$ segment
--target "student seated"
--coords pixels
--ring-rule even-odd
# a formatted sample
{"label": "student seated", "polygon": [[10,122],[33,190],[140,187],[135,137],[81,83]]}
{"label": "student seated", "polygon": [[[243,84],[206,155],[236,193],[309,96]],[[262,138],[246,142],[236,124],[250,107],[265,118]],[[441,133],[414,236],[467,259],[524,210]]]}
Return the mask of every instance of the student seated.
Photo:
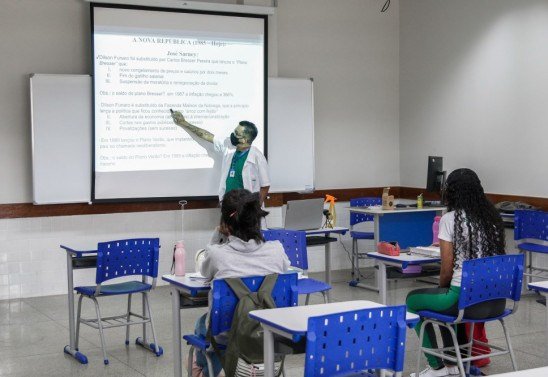
{"label": "student seated", "polygon": [[[254,194],[244,189],[237,189],[227,193],[222,200],[220,225],[214,233],[212,241],[206,248],[205,257],[201,266],[201,274],[209,280],[249,276],[256,276],[286,272],[291,264],[279,240],[265,242],[261,232],[261,221],[268,213],[261,208],[258,194]],[[195,362],[193,366],[193,377],[202,376],[209,376],[206,358],[201,352],[197,352]],[[205,336],[207,332],[207,313],[197,320],[195,334]],[[218,376],[222,368],[220,361],[215,354],[210,354],[213,361],[214,375]],[[222,339],[216,338],[217,342],[223,343]]]}
{"label": "student seated", "polygon": [[[440,287],[414,290],[408,294],[406,302],[408,311],[415,313],[422,310],[429,310],[451,315],[457,315],[462,273],[462,263],[467,260],[503,254],[505,249],[504,227],[499,213],[485,195],[478,176],[471,169],[457,169],[448,176],[444,189],[448,212],[440,219],[439,235],[441,255]],[[420,373],[420,377],[435,377],[459,375],[458,367],[454,365],[445,365],[442,359],[426,354],[429,366]],[[500,315],[505,310],[505,299],[480,304],[465,311],[467,317],[480,319]],[[422,347],[437,348],[436,338],[433,326],[427,326]],[[452,345],[451,337],[447,329],[440,328],[444,347]],[[458,325],[457,334],[460,339],[466,339],[464,325]],[[422,324],[422,320],[415,328],[418,335]]]}

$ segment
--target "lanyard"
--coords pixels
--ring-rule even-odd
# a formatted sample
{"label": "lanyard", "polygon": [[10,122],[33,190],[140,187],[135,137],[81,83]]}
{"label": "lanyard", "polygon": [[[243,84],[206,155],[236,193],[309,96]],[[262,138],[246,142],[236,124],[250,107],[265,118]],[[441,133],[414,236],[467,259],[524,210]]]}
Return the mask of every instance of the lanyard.
{"label": "lanyard", "polygon": [[249,149],[244,152],[238,155],[238,152],[235,152],[231,164],[231,171],[234,171],[236,165],[239,160],[247,155],[249,151]]}

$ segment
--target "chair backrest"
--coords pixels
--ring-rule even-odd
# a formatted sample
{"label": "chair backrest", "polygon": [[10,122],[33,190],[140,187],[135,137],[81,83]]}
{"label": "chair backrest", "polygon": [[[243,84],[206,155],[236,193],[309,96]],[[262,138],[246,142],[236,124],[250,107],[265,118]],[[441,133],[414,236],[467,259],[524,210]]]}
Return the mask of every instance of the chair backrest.
{"label": "chair backrest", "polygon": [[268,241],[277,240],[281,242],[285,252],[289,259],[292,266],[304,270],[308,270],[307,248],[306,243],[306,234],[304,231],[292,230],[287,230],[263,230],[263,237]]}
{"label": "chair backrest", "polygon": [[[212,281],[212,300],[210,314],[210,318],[211,332],[213,336],[229,330],[231,327],[234,311],[238,302],[238,299],[232,290],[223,279]],[[277,307],[298,306],[297,280],[298,276],[295,272],[286,274],[279,274],[276,283],[272,292],[273,299]],[[243,277],[242,280],[247,287],[254,293],[258,290],[264,280],[264,276],[256,276],[252,277]]]}
{"label": "chair backrest", "polygon": [[514,220],[514,238],[516,241],[523,240],[535,240],[548,242],[548,212],[533,210],[516,210]]}
{"label": "chair backrest", "polygon": [[[378,205],[382,205],[382,198],[374,197],[364,197],[358,198],[350,199],[350,207],[366,207]],[[360,213],[356,213],[350,212],[350,226],[363,222],[368,221],[373,221],[373,215],[368,215]]]}
{"label": "chair backrest", "polygon": [[100,284],[105,281],[112,279],[130,275],[141,275],[156,278],[158,274],[159,248],[159,238],[143,238],[141,239],[132,239],[111,241],[98,244],[96,279],[96,284]]}
{"label": "chair backrest", "polygon": [[391,369],[397,372],[403,371],[404,362],[406,331],[406,307],[402,305],[352,311],[309,318],[308,325],[304,377],[357,375],[356,372],[366,369]]}
{"label": "chair backrest", "polygon": [[478,303],[499,299],[509,299],[515,302],[520,300],[522,285],[524,262],[524,254],[514,254],[512,255],[500,255],[464,261],[462,268],[462,274],[461,289],[458,306],[459,311]]}

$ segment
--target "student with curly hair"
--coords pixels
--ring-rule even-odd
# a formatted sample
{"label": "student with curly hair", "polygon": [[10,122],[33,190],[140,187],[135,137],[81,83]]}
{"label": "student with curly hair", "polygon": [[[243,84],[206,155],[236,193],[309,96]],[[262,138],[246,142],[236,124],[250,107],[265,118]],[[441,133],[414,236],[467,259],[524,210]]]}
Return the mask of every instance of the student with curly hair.
{"label": "student with curly hair", "polygon": [[[448,176],[444,190],[448,212],[441,218],[439,232],[441,259],[440,284],[438,288],[417,289],[408,294],[406,302],[408,310],[415,313],[422,310],[429,310],[457,316],[463,261],[496,255],[505,254],[505,239],[503,222],[498,212],[493,205],[486,197],[479,178],[473,170],[462,168],[454,171]],[[438,377],[459,375],[458,367],[446,364],[439,358],[426,354],[429,366],[420,373],[419,377]],[[467,317],[479,319],[500,315],[505,310],[505,299],[479,304],[467,310]],[[425,330],[423,348],[437,348],[436,338],[433,326],[428,326]],[[448,329],[440,329],[444,346],[452,344]],[[459,325],[457,332],[460,339],[466,336],[463,326]],[[422,320],[415,328],[418,335],[422,324]],[[415,372],[410,375],[415,377]]]}

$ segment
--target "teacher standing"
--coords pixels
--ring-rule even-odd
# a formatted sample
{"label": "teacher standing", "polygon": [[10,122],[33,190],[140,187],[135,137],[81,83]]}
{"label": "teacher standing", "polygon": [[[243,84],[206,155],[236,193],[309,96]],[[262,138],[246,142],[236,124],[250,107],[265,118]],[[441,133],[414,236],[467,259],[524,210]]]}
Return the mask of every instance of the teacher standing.
{"label": "teacher standing", "polygon": [[227,192],[237,189],[246,189],[254,193],[259,193],[261,206],[264,203],[270,187],[270,180],[268,166],[266,159],[260,150],[252,145],[258,133],[257,127],[251,122],[241,120],[229,137],[223,138],[217,136],[206,130],[202,129],[187,122],[181,112],[173,111],[172,116],[173,120],[178,126],[204,140],[213,144],[215,152],[222,154],[223,158],[222,160],[221,177],[219,187],[219,200],[221,201]]}

